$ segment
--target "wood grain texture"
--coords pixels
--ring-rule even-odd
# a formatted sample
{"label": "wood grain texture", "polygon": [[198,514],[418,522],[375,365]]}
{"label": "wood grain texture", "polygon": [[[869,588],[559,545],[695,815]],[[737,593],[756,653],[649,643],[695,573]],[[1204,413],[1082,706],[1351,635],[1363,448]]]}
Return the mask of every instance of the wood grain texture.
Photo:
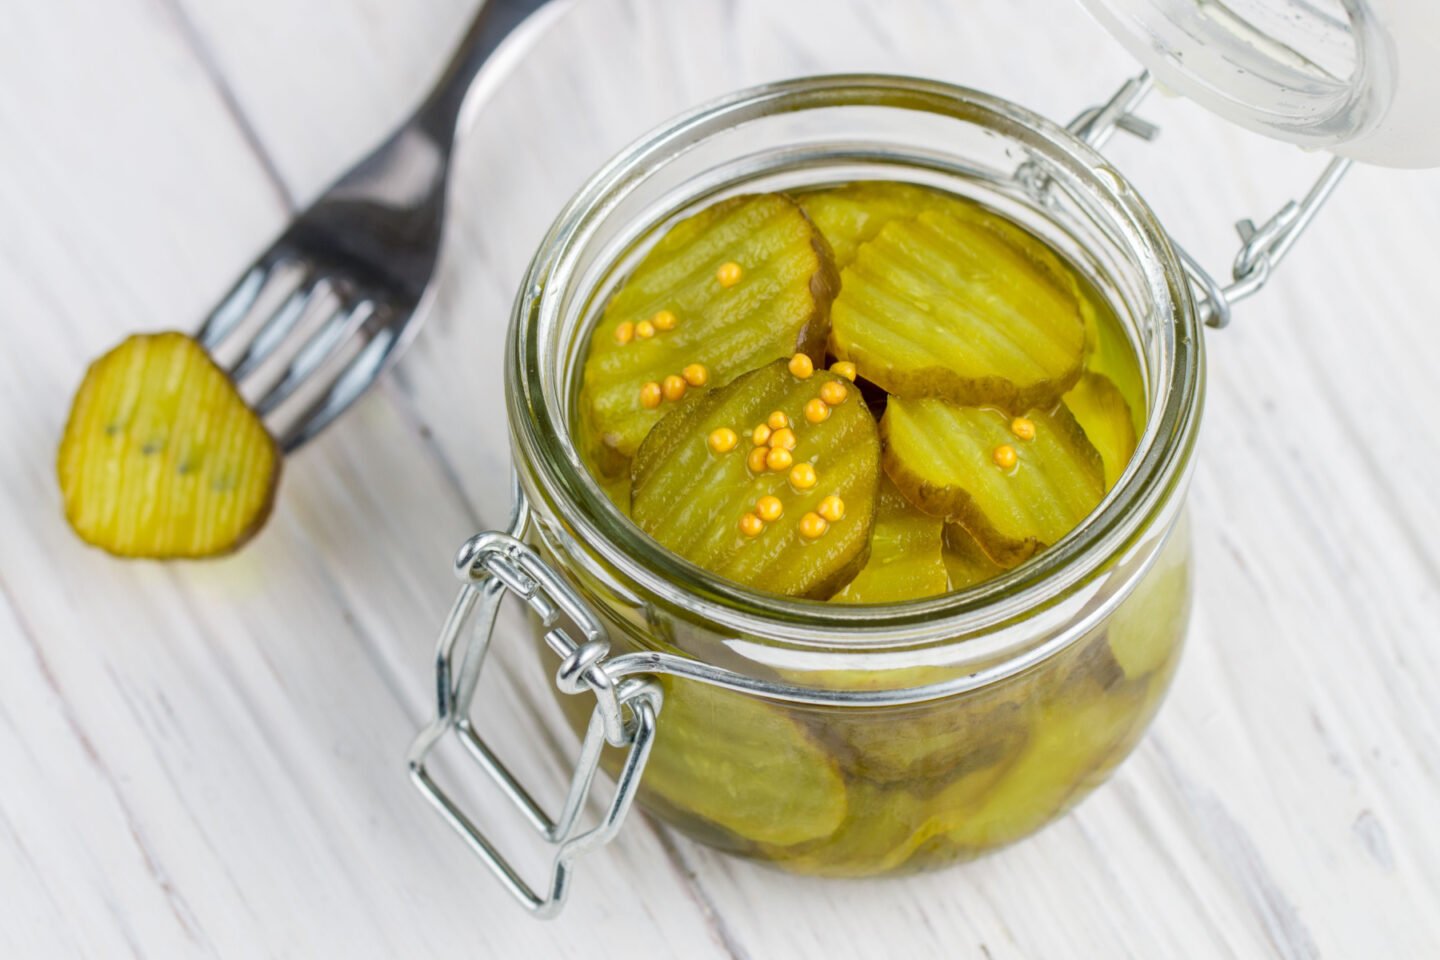
{"label": "wood grain texture", "polygon": [[[1151,734],[1108,786],[1036,838],[962,869],[895,881],[805,882],[713,853],[636,816],[613,846],[584,860],[567,914],[543,927],[522,915],[408,787],[401,760],[429,705],[429,648],[451,592],[449,556],[465,535],[504,519],[506,470],[498,348],[517,280],[551,216],[588,173],[619,147],[678,110],[737,86],[813,71],[890,70],[938,77],[999,93],[1062,120],[1108,93],[1135,65],[1070,1],[857,0],[578,0],[478,106],[459,155],[436,316],[393,377],[289,465],[272,525],[244,553],[223,562],[172,566],[118,562],[78,544],[62,520],[52,462],[68,399],[88,359],[132,330],[190,326],[294,210],[387,129],[424,90],[473,0],[110,0],[49,0],[8,9],[0,61],[0,425],[0,956],[548,956],[1420,957],[1440,954],[1440,497],[1439,388],[1440,174],[1357,169],[1274,283],[1210,341],[1207,422],[1191,500],[1199,562],[1198,614],[1177,684]],[[1144,111],[1165,129],[1154,146],[1119,138],[1109,152],[1201,260],[1218,268],[1234,253],[1230,220],[1269,212],[1319,170],[1322,160],[1235,130],[1183,101],[1158,99]],[[513,736],[517,766],[556,792],[572,745],[546,710],[545,676],[502,649],[484,719]]]}

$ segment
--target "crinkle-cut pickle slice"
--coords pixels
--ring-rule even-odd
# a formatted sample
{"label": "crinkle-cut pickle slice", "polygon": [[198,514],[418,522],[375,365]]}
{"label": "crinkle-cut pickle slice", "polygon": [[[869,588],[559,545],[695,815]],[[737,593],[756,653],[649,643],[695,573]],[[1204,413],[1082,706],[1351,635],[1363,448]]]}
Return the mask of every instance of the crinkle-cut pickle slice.
{"label": "crinkle-cut pickle slice", "polygon": [[864,244],[841,276],[841,292],[832,306],[831,349],[839,359],[855,362],[859,373],[898,397],[938,396],[961,403],[992,404],[1016,411],[1052,403],[1071,387],[1080,375],[1087,337],[1076,295],[1000,232],[967,218],[931,211],[912,219],[890,221],[872,241]]}
{"label": "crinkle-cut pickle slice", "polygon": [[977,852],[1021,838],[1064,810],[1077,796],[1095,785],[1097,780],[1142,725],[1140,703],[1131,696],[1103,695],[1074,701],[1068,699],[1050,703],[1034,713],[1026,747],[997,780],[989,785],[981,803],[949,815],[943,831],[950,841],[966,851]]}
{"label": "crinkle-cut pickle slice", "polygon": [[91,365],[76,395],[58,452],[57,471],[68,521],[83,540],[120,556],[155,558],[205,557],[236,549],[259,529],[271,509],[282,458],[276,443],[224,373],[193,338],[180,333],[132,336]]}
{"label": "crinkle-cut pickle slice", "polygon": [[[1031,410],[1021,419],[989,407],[967,407],[932,398],[912,399],[891,399],[881,423],[885,470],[902,493],[925,512],[965,526],[995,562],[1009,567],[1059,540],[1089,514],[1104,496],[1103,467],[1100,457],[1063,404],[1051,411]],[[1017,429],[1027,427],[1033,437],[1024,440]],[[1000,461],[1014,459],[1008,468]]]}
{"label": "crinkle-cut pickle slice", "polygon": [[[1006,762],[1019,748],[1025,737],[1022,705],[1012,684],[999,689],[984,689],[936,700],[871,710],[830,710],[813,716],[817,738],[832,745],[846,778],[881,783],[910,782],[918,794],[934,793],[939,784],[974,769]],[[830,690],[910,690],[955,679],[955,672],[933,667],[880,671],[832,671],[795,677],[797,682]]]}
{"label": "crinkle-cut pickle slice", "polygon": [[1102,459],[1106,490],[1112,489],[1122,475],[1136,447],[1137,440],[1131,408],[1112,381],[1100,374],[1087,372],[1064,398],[1064,404],[1071,412]]}
{"label": "crinkle-cut pickle slice", "polygon": [[[824,599],[856,574],[867,553],[880,474],[878,429],[853,383],[818,368],[806,378],[797,377],[783,359],[737,378],[730,385],[683,403],[653,429],[637,453],[632,466],[632,519],[647,533],[669,549],[704,568],[741,584],[787,595]],[[778,411],[786,417],[795,445],[775,462],[791,461],[784,469],[751,470],[754,431]],[[777,497],[784,513],[748,534],[741,527],[746,514],[762,515],[758,502],[763,497]],[[806,406],[826,395],[844,398],[833,405],[822,401],[826,414],[819,423],[806,419]],[[734,431],[736,443],[730,450],[716,452],[710,438],[718,430]],[[841,499],[844,515],[836,518],[825,502],[832,495]],[[828,511],[832,514],[817,537],[815,520]]]}
{"label": "crinkle-cut pickle slice", "polygon": [[892,181],[862,181],[841,186],[799,193],[794,198],[831,246],[837,267],[843,268],[852,262],[859,247],[875,237],[889,221],[899,218],[910,218],[930,209],[959,207],[964,202],[950,194],[912,184]]}
{"label": "crinkle-cut pickle slice", "polygon": [[[722,386],[736,376],[797,352],[807,353],[818,367],[823,361],[831,304],[839,283],[827,243],[793,201],[781,194],[739,196],[716,204],[674,225],[646,255],[608,304],[590,342],[578,403],[594,434],[623,461],[633,455],[649,431],[681,399],[669,393],[645,399],[646,384],[664,385],[668,376],[687,393]],[[686,376],[696,366],[704,368],[704,378]]]}
{"label": "crinkle-cut pickle slice", "polygon": [[1133,680],[1151,673],[1164,666],[1177,655],[1190,611],[1191,599],[1190,567],[1182,558],[1168,566],[1157,566],[1115,612],[1106,627],[1106,640],[1111,654],[1127,678]]}
{"label": "crinkle-cut pickle slice", "polygon": [[834,832],[845,818],[847,803],[846,787],[833,758],[781,709],[757,698],[693,682],[666,682],[664,709],[641,788],[659,795],[669,806],[698,816],[752,842],[783,847],[823,838]]}
{"label": "crinkle-cut pickle slice", "polygon": [[993,561],[970,532],[958,523],[944,523],[942,561],[948,575],[950,591],[957,591],[988,581],[1000,575],[1007,569]]}
{"label": "crinkle-cut pickle slice", "polygon": [[865,565],[851,582],[831,598],[832,602],[855,603],[875,603],[898,602],[944,594],[949,587],[947,572],[941,556],[941,531],[944,521],[924,513],[909,502],[887,478],[881,477],[875,519],[870,541],[870,553]]}

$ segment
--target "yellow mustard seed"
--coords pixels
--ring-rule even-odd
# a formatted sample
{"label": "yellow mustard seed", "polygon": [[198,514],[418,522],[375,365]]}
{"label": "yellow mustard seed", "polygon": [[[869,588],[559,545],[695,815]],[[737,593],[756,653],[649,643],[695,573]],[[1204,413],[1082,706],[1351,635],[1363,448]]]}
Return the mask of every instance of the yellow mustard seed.
{"label": "yellow mustard seed", "polygon": [[824,497],[816,510],[824,519],[832,523],[841,520],[845,514],[845,506],[843,500],[837,494]]}
{"label": "yellow mustard seed", "polygon": [[693,363],[684,367],[681,374],[687,383],[693,387],[704,387],[708,382],[708,370],[704,365],[697,363]]}
{"label": "yellow mustard seed", "polygon": [[651,322],[656,330],[667,331],[674,329],[677,323],[677,317],[675,313],[668,309],[662,309],[653,315]]}
{"label": "yellow mustard seed", "polygon": [[801,519],[799,526],[800,533],[804,538],[813,540],[823,536],[828,529],[829,524],[827,520],[819,514],[814,512],[807,512]]}
{"label": "yellow mustard seed", "polygon": [[848,396],[849,390],[844,384],[837,381],[828,381],[821,386],[820,393],[820,398],[830,406],[836,406],[844,402]]}
{"label": "yellow mustard seed", "polygon": [[624,321],[619,324],[614,332],[614,338],[618,344],[624,345],[629,343],[633,340],[635,333],[635,324],[631,321]]}
{"label": "yellow mustard seed", "polygon": [[1010,427],[1013,434],[1018,438],[1025,441],[1029,441],[1034,439],[1036,435],[1036,426],[1033,421],[1025,417],[1017,417],[1012,420]]}
{"label": "yellow mustard seed", "polygon": [[686,381],[680,376],[671,374],[665,377],[662,383],[663,396],[666,400],[677,401],[683,398],[688,388]]}
{"label": "yellow mustard seed", "polygon": [[815,397],[807,402],[804,409],[804,414],[808,422],[815,424],[823,422],[830,416],[831,408],[821,397]]}
{"label": "yellow mustard seed", "polygon": [[635,327],[635,335],[641,339],[649,339],[653,337],[656,331],[652,322],[648,320],[641,320]]}
{"label": "yellow mustard seed", "polygon": [[753,538],[762,533],[765,527],[764,521],[753,512],[746,512],[740,520],[739,527],[743,535],[747,537]]}
{"label": "yellow mustard seed", "polygon": [[814,467],[809,463],[803,462],[794,465],[789,474],[789,483],[797,489],[806,490],[813,488],[818,481],[818,477]]}
{"label": "yellow mustard seed", "polygon": [[1013,468],[1017,462],[1017,453],[1014,447],[1008,444],[1002,444],[995,448],[992,455],[995,463],[1000,467],[1007,470]]}
{"label": "yellow mustard seed", "polygon": [[783,513],[783,503],[777,496],[767,495],[759,498],[755,505],[755,511],[761,519],[767,522],[772,522],[779,519]]}
{"label": "yellow mustard seed", "polygon": [[790,426],[790,421],[787,415],[783,411],[775,410],[767,417],[767,425],[772,430],[779,430]]}
{"label": "yellow mustard seed", "polygon": [[717,453],[727,453],[734,449],[738,443],[738,436],[734,430],[727,427],[720,427],[712,431],[708,437],[708,444],[711,450]]}
{"label": "yellow mustard seed", "polygon": [[796,435],[792,429],[787,427],[775,431],[770,435],[769,444],[772,448],[782,448],[789,451],[793,451],[796,445],[797,441]]}
{"label": "yellow mustard seed", "polygon": [[755,446],[751,451],[747,458],[747,466],[752,473],[759,474],[765,472],[768,468],[767,461],[770,450],[767,446]]}
{"label": "yellow mustard seed", "polygon": [[739,263],[732,261],[719,266],[715,277],[722,287],[730,288],[739,283],[743,275],[743,270]]}
{"label": "yellow mustard seed", "polygon": [[658,407],[662,401],[663,395],[661,384],[653,381],[645,383],[640,389],[640,401],[642,406],[648,409],[653,409]]}
{"label": "yellow mustard seed", "polygon": [[789,469],[793,462],[793,457],[789,450],[779,447],[771,447],[766,454],[765,462],[768,469],[777,472]]}
{"label": "yellow mustard seed", "polygon": [[794,376],[800,379],[807,379],[814,373],[814,364],[810,357],[803,353],[795,353],[788,362],[788,369]]}
{"label": "yellow mustard seed", "polygon": [[853,382],[855,381],[857,374],[857,368],[855,363],[848,361],[837,361],[829,367],[831,372]]}
{"label": "yellow mustard seed", "polygon": [[757,447],[767,446],[772,433],[771,427],[763,423],[756,426],[753,430],[751,436],[753,444]]}

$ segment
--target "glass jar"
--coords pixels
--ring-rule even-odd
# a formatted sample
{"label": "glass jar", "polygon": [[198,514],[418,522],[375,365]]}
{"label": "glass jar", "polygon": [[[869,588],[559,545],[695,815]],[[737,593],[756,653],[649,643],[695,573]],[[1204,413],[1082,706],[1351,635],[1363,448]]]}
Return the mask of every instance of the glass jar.
{"label": "glass jar", "polygon": [[[969,857],[1027,835],[1058,815],[1101,782],[1141,736],[1169,684],[1185,633],[1190,596],[1190,548],[1182,511],[1201,406],[1203,356],[1198,312],[1176,251],[1146,205],[1106,160],[1069,132],[1010,103],[955,86],[899,77],[841,76],[802,79],[747,90],[691,113],[636,144],[597,173],[563,211],[532,263],[515,308],[507,343],[507,407],[522,501],[511,535],[486,534],[467,545],[456,567],[467,583],[441,646],[441,715],[412,753],[412,774],[508,885],[541,913],[558,907],[570,858],[613,835],[635,789],[645,809],[702,842],[804,874],[867,875],[919,869]],[[1032,561],[974,588],[925,600],[861,606],[805,601],[747,589],[694,566],[650,540],[612,505],[580,460],[571,431],[587,333],[609,294],[668,224],[726,196],[864,179],[910,180],[973,198],[1023,225],[1069,259],[1109,303],[1139,356],[1147,417],[1139,445],[1125,476],[1081,527]],[[460,623],[478,602],[488,618],[507,588],[531,602],[542,643],[564,657],[556,679],[578,727],[592,717],[571,799],[554,822],[538,811],[462,719],[485,640],[450,681]],[[445,725],[449,717],[490,760],[486,767],[559,850],[548,894],[531,890],[424,772],[423,756]],[[575,822],[602,739],[627,750],[616,758],[618,797],[600,826],[582,834]]]}

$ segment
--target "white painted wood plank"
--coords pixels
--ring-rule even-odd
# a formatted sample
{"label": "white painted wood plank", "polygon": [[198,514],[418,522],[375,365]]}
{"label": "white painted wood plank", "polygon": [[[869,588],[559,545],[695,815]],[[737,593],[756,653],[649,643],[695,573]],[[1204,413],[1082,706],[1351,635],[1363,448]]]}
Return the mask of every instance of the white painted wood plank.
{"label": "white painted wood plank", "polygon": [[[1440,440],[1433,425],[1440,333],[1433,322],[1440,182],[1435,173],[1357,172],[1275,282],[1212,345],[1208,422],[1193,497],[1201,609],[1177,686],[1151,735],[1108,787],[1035,839],[968,867],[896,881],[806,882],[714,854],[635,818],[615,845],[585,862],[568,915],[539,927],[513,907],[405,784],[400,757],[428,707],[430,637],[449,599],[448,555],[474,527],[504,518],[505,466],[497,347],[520,272],[558,204],[612,151],[673,112],[736,86],[814,70],[903,70],[990,89],[1062,119],[1108,92],[1133,66],[1071,3],[1048,0],[1003,4],[829,2],[582,0],[493,94],[462,148],[437,316],[395,378],[290,466],[272,528],[232,561],[170,568],[119,563],[77,546],[60,521],[49,465],[68,395],[86,359],[131,328],[188,325],[284,218],[288,196],[309,196],[395,121],[427,84],[469,3],[112,3],[98,10],[69,0],[12,12],[0,48],[0,311],[26,348],[0,352],[0,585],[0,951],[8,955],[511,955],[954,956],[1413,956],[1440,950],[1440,831],[1436,830],[1440,597]],[[1148,106],[1165,131],[1154,146],[1118,139],[1111,151],[1180,238],[1217,268],[1232,255],[1231,218],[1265,213],[1300,189],[1320,160],[1237,132],[1181,101]],[[494,728],[534,747],[515,758],[531,776],[558,790],[564,742],[495,710]],[[544,676],[513,649],[495,677],[499,708],[545,701]]]}

